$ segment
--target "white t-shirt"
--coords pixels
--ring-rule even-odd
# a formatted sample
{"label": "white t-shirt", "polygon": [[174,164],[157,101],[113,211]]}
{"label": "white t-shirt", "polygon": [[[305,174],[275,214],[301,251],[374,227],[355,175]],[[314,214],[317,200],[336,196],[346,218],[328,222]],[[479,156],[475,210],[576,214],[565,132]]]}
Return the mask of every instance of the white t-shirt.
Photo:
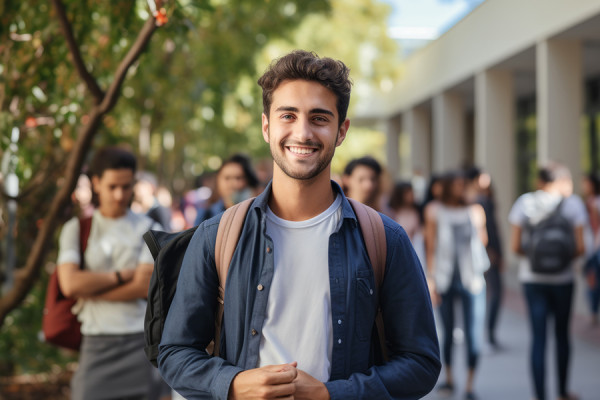
{"label": "white t-shirt", "polygon": [[329,380],[333,343],[328,255],[330,235],[340,229],[342,196],[338,195],[334,202],[326,211],[315,217],[304,221],[286,221],[276,216],[271,210],[267,210],[267,234],[273,239],[274,263],[274,274],[267,305],[267,316],[262,330],[258,366],[282,364],[297,361],[298,367],[324,383]]}
{"label": "white t-shirt", "polygon": [[[149,229],[160,229],[160,226],[148,217],[128,211],[127,215],[114,219],[105,217],[96,209],[93,214],[90,233],[84,257],[85,261],[84,266],[86,270],[99,272],[132,269],[143,263],[153,263],[152,255],[143,240],[142,235]],[[143,332],[146,301],[142,299],[121,302],[90,300],[79,299],[73,310],[82,324],[81,330],[84,335],[115,334],[123,334]],[[66,223],[61,231],[57,264],[71,263],[80,264],[80,230],[78,218],[73,218]]]}
{"label": "white t-shirt", "polygon": [[[542,219],[556,208],[562,198],[560,195],[538,190],[539,191],[524,194],[517,199],[509,214],[509,222],[513,225],[523,227],[530,219],[533,223]],[[567,283],[572,281],[574,277],[573,268],[568,268],[563,272],[556,274],[541,274],[532,272],[530,263],[527,257],[521,256],[519,266],[519,277],[522,282],[527,283],[536,283],[559,284]],[[579,197],[574,195],[564,199],[561,205],[561,213],[573,224],[574,228],[584,225],[588,219],[584,203]]]}

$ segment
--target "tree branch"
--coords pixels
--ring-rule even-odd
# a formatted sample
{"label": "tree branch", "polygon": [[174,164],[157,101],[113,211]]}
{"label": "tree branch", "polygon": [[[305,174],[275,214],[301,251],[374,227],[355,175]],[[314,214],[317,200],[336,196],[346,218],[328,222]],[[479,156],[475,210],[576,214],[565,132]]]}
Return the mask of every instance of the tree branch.
{"label": "tree branch", "polygon": [[101,123],[103,115],[97,112],[98,105],[93,107],[88,124],[83,127],[74,148],[69,157],[64,184],[53,198],[49,209],[44,217],[43,222],[33,243],[24,267],[15,276],[14,285],[0,300],[0,325],[1,327],[6,316],[23,301],[38,277],[44,259],[50,246],[50,242],[57,227],[61,212],[69,203],[71,194],[75,187],[85,157],[91,146],[92,140]]}
{"label": "tree branch", "polygon": [[145,23],[133,44],[126,55],[117,68],[113,81],[109,87],[104,98],[99,106],[101,113],[107,113],[112,109],[116,103],[123,82],[129,69],[142,53],[149,41],[156,28],[155,18],[150,17]]}
{"label": "tree branch", "polygon": [[[93,139],[101,124],[103,116],[114,107],[117,101],[121,86],[129,69],[140,55],[149,41],[156,27],[154,17],[150,17],[143,26],[130,50],[117,68],[114,80],[100,103],[95,105],[88,114],[90,119],[87,124],[82,127],[74,147],[69,156],[66,168],[64,183],[53,198],[48,211],[43,219],[42,225],[32,245],[31,250],[24,266],[15,277],[14,285],[12,289],[0,298],[0,327],[2,325],[6,316],[23,301],[37,278],[51,241],[58,224],[61,212],[69,203],[71,194],[75,188],[84,160],[92,145]],[[55,5],[62,6],[61,0],[52,0]],[[75,39],[66,35],[67,41]]]}
{"label": "tree branch", "polygon": [[78,45],[75,38],[71,24],[67,17],[65,7],[61,0],[52,0],[60,25],[76,69],[81,78],[85,83],[93,96],[96,104],[100,103],[104,97],[104,93],[98,84],[96,80],[87,69],[84,62]]}
{"label": "tree branch", "polygon": [[7,200],[24,201],[34,194],[49,182],[53,182],[63,169],[66,162],[65,160],[59,163],[52,162],[55,160],[44,160],[46,162],[40,166],[38,170],[32,178],[30,178],[26,186],[20,189],[18,196],[12,196],[8,195],[4,184],[0,180],[0,196]]}

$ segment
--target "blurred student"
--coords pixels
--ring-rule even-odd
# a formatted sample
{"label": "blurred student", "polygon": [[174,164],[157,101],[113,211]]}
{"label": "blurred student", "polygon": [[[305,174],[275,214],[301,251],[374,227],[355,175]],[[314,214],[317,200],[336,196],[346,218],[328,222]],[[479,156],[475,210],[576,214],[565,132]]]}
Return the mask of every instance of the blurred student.
{"label": "blurred student", "polygon": [[486,300],[484,272],[489,268],[489,261],[484,247],[487,243],[485,212],[479,204],[468,205],[464,197],[465,179],[460,173],[452,173],[444,177],[441,184],[441,197],[436,207],[427,206],[425,218],[425,238],[427,257],[428,282],[433,302],[439,306],[443,328],[443,339],[442,350],[446,380],[438,389],[442,395],[451,395],[454,391],[454,378],[452,366],[452,355],[454,323],[454,303],[456,299],[461,300],[463,311],[464,329],[467,347],[467,359],[468,371],[464,397],[468,400],[475,400],[474,387],[474,377],[479,358],[484,326]]}
{"label": "blurred student", "polygon": [[144,355],[144,319],[148,286],[153,269],[153,259],[142,238],[143,233],[151,228],[159,229],[158,224],[146,216],[133,213],[129,208],[133,193],[136,159],[129,151],[115,147],[107,147],[97,151],[91,163],[90,172],[93,191],[98,201],[98,208],[93,212],[89,237],[83,258],[80,253],[80,226],[78,218],[71,219],[64,226],[60,235],[58,262],[58,276],[61,289],[65,296],[78,299],[74,312],[78,315],[83,336],[79,357],[79,366],[71,382],[72,400],[119,399],[150,399],[159,394],[152,390],[153,378],[152,367]]}
{"label": "blurred student", "polygon": [[412,184],[408,181],[403,181],[397,183],[394,187],[391,194],[388,206],[391,211],[391,215],[395,221],[403,227],[412,243],[416,253],[424,269],[426,265],[425,249],[423,231],[423,226],[418,206],[415,202],[415,197]]}
{"label": "blurred student", "polygon": [[171,231],[171,211],[169,207],[165,207],[159,202],[158,195],[158,185],[155,176],[148,172],[139,172],[137,175],[137,181],[134,186],[134,203],[139,207],[135,211],[143,213],[161,225],[164,231]]}
{"label": "blurred student", "polygon": [[588,243],[586,241],[586,261],[584,267],[584,272],[586,279],[589,302],[591,317],[591,324],[594,326],[598,325],[600,304],[600,178],[594,172],[584,176],[582,187],[585,205],[589,218],[589,224],[592,241],[592,249],[588,253],[587,248]]}
{"label": "blurred student", "polygon": [[427,208],[436,208],[440,204],[440,200],[442,191],[442,180],[443,176],[440,174],[433,174],[430,178],[425,192],[423,201],[420,205],[420,214],[423,225],[424,224],[425,218]]}
{"label": "blurred student", "polygon": [[206,207],[198,209],[195,225],[199,225],[202,222],[220,213],[226,209],[242,201],[255,195],[255,191],[259,184],[259,181],[253,169],[249,158],[241,154],[235,154],[223,162],[217,173],[216,180],[216,195],[211,202]]}
{"label": "blurred student", "polygon": [[547,323],[550,316],[554,318],[554,330],[556,338],[556,354],[559,400],[575,399],[576,397],[568,393],[568,373],[570,353],[570,336],[569,332],[574,286],[574,278],[573,261],[567,262],[563,269],[554,273],[533,272],[531,259],[525,255],[532,244],[528,237],[531,228],[556,211],[572,224],[575,246],[573,258],[584,253],[583,228],[587,218],[585,209],[575,196],[564,197],[565,190],[569,193],[568,182],[571,178],[570,170],[559,164],[552,163],[538,171],[538,191],[523,194],[516,201],[509,214],[509,221],[512,225],[511,236],[511,249],[520,256],[519,269],[519,278],[522,284],[528,307],[532,331],[532,342],[530,360],[536,400],[546,400],[545,375],[545,355]]}
{"label": "blurred student", "polygon": [[382,207],[379,203],[381,191],[381,184],[380,180],[382,173],[381,165],[372,157],[367,156],[350,161],[345,167],[342,178],[343,186],[346,196],[354,199],[378,211],[382,211]]}
{"label": "blurred student", "polygon": [[94,209],[94,205],[92,199],[92,193],[91,182],[88,176],[84,174],[81,174],[78,179],[76,187],[72,195],[72,200],[74,204],[77,208],[77,213],[80,217],[87,218],[91,217],[93,213]]}
{"label": "blurred student", "polygon": [[486,227],[488,240],[486,248],[488,257],[490,261],[490,267],[485,273],[487,298],[488,302],[487,313],[487,338],[490,345],[496,349],[500,348],[496,335],[496,329],[502,298],[503,290],[502,273],[504,264],[501,240],[501,236],[498,227],[496,217],[496,205],[492,185],[491,176],[477,168],[472,168],[466,172],[469,182],[467,191],[470,195],[469,203],[476,203],[482,206],[485,213],[486,221]]}
{"label": "blurred student", "polygon": [[404,229],[412,241],[414,241],[415,236],[421,232],[421,225],[418,208],[416,205],[413,188],[410,182],[406,181],[396,183],[394,187],[389,202],[389,206],[393,213],[394,218]]}

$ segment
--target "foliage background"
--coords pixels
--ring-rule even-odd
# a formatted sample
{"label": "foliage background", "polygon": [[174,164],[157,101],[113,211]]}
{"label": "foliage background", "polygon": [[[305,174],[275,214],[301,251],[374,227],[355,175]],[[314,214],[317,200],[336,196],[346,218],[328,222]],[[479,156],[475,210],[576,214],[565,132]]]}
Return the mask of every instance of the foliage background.
{"label": "foliage background", "polygon": [[[150,170],[177,196],[194,187],[194,179],[203,172],[216,169],[229,154],[242,150],[257,160],[270,157],[260,133],[261,96],[255,81],[271,60],[294,48],[302,48],[343,60],[350,66],[355,84],[355,95],[364,84],[385,88],[398,74],[398,52],[393,41],[386,36],[388,7],[373,0],[270,0],[181,0],[165,2],[169,22],[155,33],[147,49],[128,74],[117,106],[104,120],[93,146],[125,143],[138,155],[142,169]],[[0,160],[12,156],[20,185],[17,220],[17,267],[22,264],[36,235],[40,220],[61,183],[66,169],[65,161],[94,100],[76,72],[52,7],[48,1],[30,0],[17,2],[0,0]],[[110,2],[95,0],[63,0],[86,65],[103,89],[109,85],[119,61],[127,51],[148,15],[147,2],[140,0],[114,0]],[[48,257],[37,283],[22,305],[8,316],[0,330],[0,375],[48,371],[56,364],[63,365],[74,356],[40,342],[41,313],[48,272],[54,268],[55,248]],[[347,141],[337,152],[333,168],[339,171],[349,159],[369,153],[383,160],[384,135],[373,129],[351,128]],[[7,195],[2,195],[0,227],[0,272],[4,271],[5,238],[7,233]],[[11,151],[10,131],[19,126],[20,134],[15,151]],[[62,220],[69,218],[76,210],[64,209]],[[0,184],[9,171],[0,170]]]}

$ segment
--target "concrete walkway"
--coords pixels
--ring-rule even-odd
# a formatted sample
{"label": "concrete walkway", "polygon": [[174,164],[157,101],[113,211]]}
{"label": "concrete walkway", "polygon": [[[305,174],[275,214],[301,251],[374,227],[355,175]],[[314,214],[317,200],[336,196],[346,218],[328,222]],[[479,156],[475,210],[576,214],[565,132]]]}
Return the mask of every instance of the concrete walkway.
{"label": "concrete walkway", "polygon": [[[485,344],[476,378],[475,392],[479,400],[503,400],[530,399],[534,398],[529,366],[529,355],[530,333],[523,296],[514,278],[509,277],[497,332],[498,340],[504,348],[500,351],[494,351]],[[571,392],[579,395],[581,400],[600,400],[600,328],[590,326],[586,311],[584,287],[580,281],[576,287],[574,314],[571,327],[572,337],[572,348],[569,386]],[[454,353],[455,392],[453,396],[441,397],[435,390],[424,398],[428,400],[453,399],[463,399],[466,374],[466,347],[461,343],[456,343]],[[554,340],[550,323],[546,354],[546,382],[548,399],[557,399],[557,392]],[[445,382],[445,377],[443,371],[438,382]],[[462,322],[458,321],[457,326],[461,326]]]}

